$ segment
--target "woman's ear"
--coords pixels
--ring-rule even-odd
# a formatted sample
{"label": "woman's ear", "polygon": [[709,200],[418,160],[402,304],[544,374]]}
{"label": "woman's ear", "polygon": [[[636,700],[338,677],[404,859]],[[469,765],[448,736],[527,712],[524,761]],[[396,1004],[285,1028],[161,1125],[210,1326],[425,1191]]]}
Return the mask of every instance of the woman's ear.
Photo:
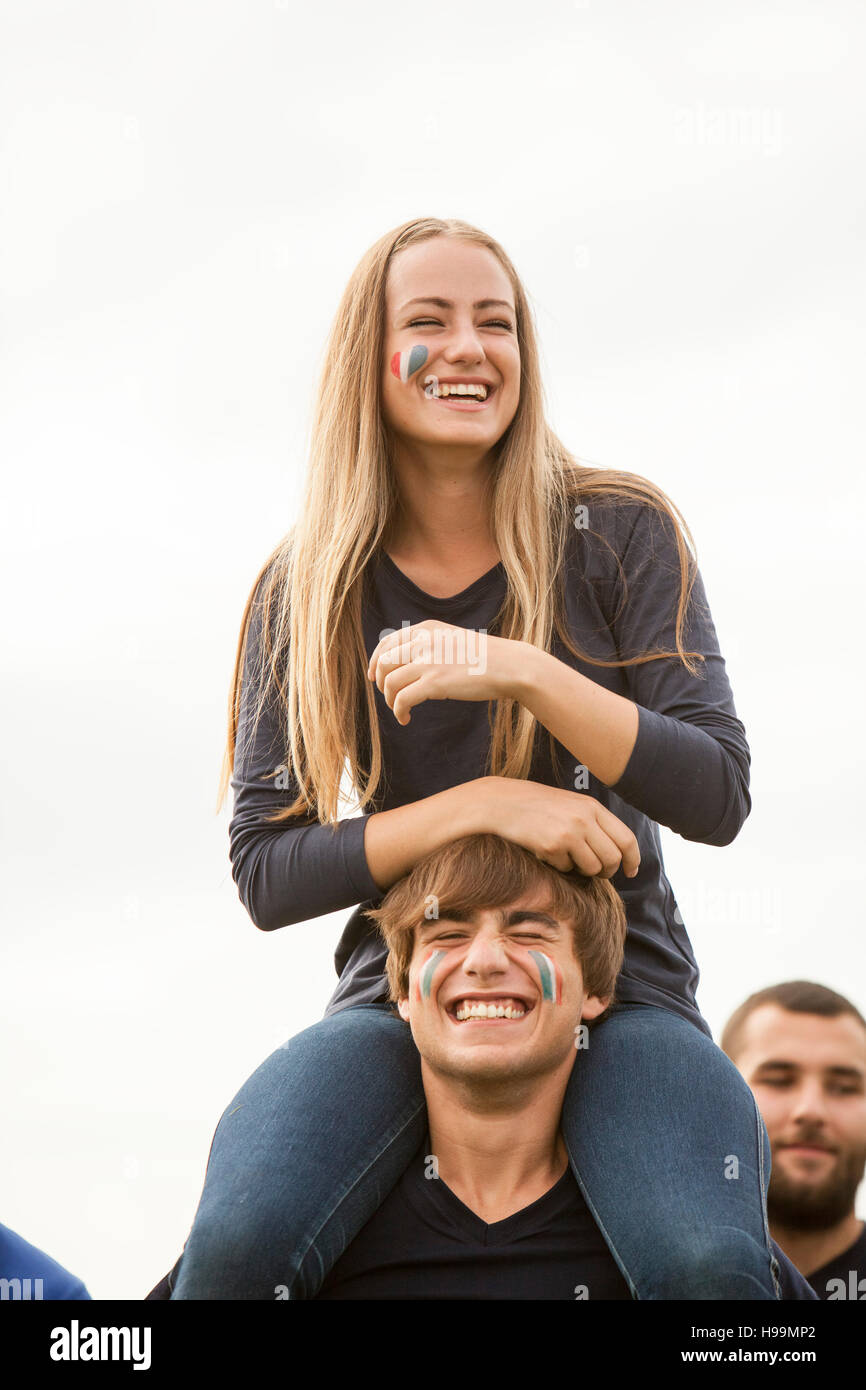
{"label": "woman's ear", "polygon": [[402,1019],[408,1023],[409,1021],[409,1002],[408,998],[403,998],[398,1001],[398,1010]]}

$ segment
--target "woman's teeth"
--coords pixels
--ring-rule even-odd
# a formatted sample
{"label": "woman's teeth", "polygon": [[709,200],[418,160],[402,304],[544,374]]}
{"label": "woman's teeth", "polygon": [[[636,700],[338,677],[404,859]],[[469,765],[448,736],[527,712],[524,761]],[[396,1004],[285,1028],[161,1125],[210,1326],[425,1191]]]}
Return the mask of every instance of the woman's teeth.
{"label": "woman's teeth", "polygon": [[488,390],[487,385],[479,384],[448,383],[440,385],[432,389],[432,395],[438,398],[444,398],[450,396],[470,396],[481,401],[487,400]]}
{"label": "woman's teeth", "polygon": [[465,1021],[472,1018],[503,1018],[514,1019],[523,1017],[526,1011],[523,1004],[510,1000],[498,1001],[489,1003],[468,1000],[460,1003],[454,1013],[458,1021]]}

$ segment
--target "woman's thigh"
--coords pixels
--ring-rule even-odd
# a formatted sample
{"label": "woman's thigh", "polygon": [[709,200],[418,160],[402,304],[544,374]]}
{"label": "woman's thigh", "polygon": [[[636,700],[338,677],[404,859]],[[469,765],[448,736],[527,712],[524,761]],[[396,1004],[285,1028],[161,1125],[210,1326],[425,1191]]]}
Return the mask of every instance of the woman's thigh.
{"label": "woman's thigh", "polygon": [[590,1030],[586,1048],[578,1050],[563,1110],[563,1129],[573,1168],[586,1200],[636,1298],[777,1299],[776,1262],[770,1250],[765,1201],[769,1170],[769,1144],[752,1093],[729,1059],[704,1033],[672,1011],[649,1005],[621,1005]]}
{"label": "woman's thigh", "polygon": [[316,1292],[329,1269],[396,1183],[425,1135],[426,1117],[419,1057],[407,1025],[384,1005],[344,1009],[292,1038],[263,1062],[227,1107],[213,1137],[202,1196],[184,1253],[173,1299],[242,1299],[309,1298]]}

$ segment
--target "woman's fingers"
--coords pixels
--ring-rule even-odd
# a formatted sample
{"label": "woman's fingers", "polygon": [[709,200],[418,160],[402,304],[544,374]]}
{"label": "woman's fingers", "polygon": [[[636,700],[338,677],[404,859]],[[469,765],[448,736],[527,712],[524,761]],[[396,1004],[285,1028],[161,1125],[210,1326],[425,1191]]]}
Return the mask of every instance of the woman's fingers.
{"label": "woman's fingers", "polygon": [[429,697],[422,688],[421,681],[425,671],[410,664],[398,667],[385,676],[380,687],[387,703],[400,724],[408,724],[411,709],[416,705],[424,702]]}
{"label": "woman's fingers", "polygon": [[620,848],[601,827],[596,823],[587,827],[584,837],[583,857],[589,867],[584,867],[583,863],[578,864],[584,873],[610,878],[618,871],[622,858]]}
{"label": "woman's fingers", "polygon": [[605,807],[598,805],[598,819],[601,827],[615,844],[620,854],[622,868],[627,877],[633,877],[637,874],[640,864],[640,852],[637,839],[629,827]]}
{"label": "woman's fingers", "polygon": [[636,838],[627,826],[600,804],[594,803],[588,815],[582,810],[581,820],[568,837],[560,852],[544,854],[545,860],[566,872],[572,867],[576,867],[587,876],[603,876],[611,879],[621,868],[628,877],[633,877],[639,867],[640,856]]}

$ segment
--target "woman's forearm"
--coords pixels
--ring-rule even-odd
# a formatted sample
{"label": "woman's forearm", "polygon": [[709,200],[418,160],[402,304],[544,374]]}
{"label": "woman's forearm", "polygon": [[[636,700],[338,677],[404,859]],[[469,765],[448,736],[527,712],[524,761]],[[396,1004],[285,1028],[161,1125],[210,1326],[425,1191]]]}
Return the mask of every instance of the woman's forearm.
{"label": "woman's forearm", "polygon": [[368,815],[365,826],[364,847],[370,873],[383,893],[427,855],[460,836],[480,832],[487,828],[484,812],[484,795],[489,779],[481,778],[448,789],[404,806]]}
{"label": "woman's forearm", "polygon": [[636,742],[639,724],[638,707],[631,701],[605,689],[541,648],[526,644],[526,660],[523,666],[517,698],[590,773],[605,785],[612,786],[622,777]]}

